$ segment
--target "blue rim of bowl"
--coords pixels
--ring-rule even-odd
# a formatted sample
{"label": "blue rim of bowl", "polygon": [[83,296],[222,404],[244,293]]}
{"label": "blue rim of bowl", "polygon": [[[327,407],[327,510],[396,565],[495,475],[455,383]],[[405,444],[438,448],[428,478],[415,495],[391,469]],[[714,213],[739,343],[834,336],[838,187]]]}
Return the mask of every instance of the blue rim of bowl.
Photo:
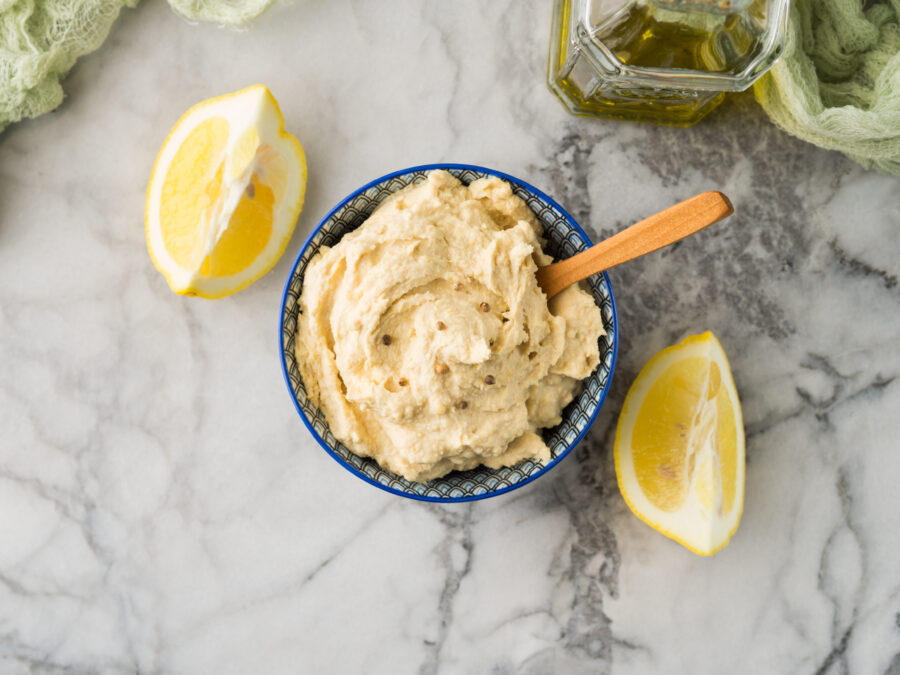
{"label": "blue rim of bowl", "polygon": [[607,272],[602,273],[608,291],[612,315],[612,326],[615,338],[612,345],[612,355],[606,384],[597,398],[597,406],[578,436],[548,464],[539,471],[512,485],[482,494],[448,498],[420,495],[396,489],[376,481],[347,464],[324,440],[316,431],[304,412],[292,388],[284,353],[284,341],[283,320],[291,282],[303,255],[320,229],[328,223],[338,210],[365,191],[393,178],[414,172],[444,169],[465,170],[480,172],[498,177],[540,197],[558,211],[589,246],[593,243],[587,234],[567,211],[557,202],[542,191],[522,180],[505,173],[477,165],[454,163],[438,163],[415,166],[391,172],[373,180],[346,196],[320,220],[307,237],[297,254],[286,280],[281,302],[278,331],[279,357],[283,377],[294,405],[304,425],[316,441],[341,467],[362,480],[384,491],[414,500],[443,503],[456,503],[480,500],[510,492],[529,484],[547,473],[569,455],[587,434],[600,412],[610,389],[614,374],[617,357],[619,338],[617,309],[611,283]]}

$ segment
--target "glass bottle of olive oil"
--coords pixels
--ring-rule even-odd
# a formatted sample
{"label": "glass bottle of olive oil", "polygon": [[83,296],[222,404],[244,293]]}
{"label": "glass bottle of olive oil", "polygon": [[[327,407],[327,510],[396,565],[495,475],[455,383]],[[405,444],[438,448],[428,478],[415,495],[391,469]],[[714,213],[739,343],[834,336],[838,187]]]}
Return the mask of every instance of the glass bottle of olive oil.
{"label": "glass bottle of olive oil", "polygon": [[773,64],[782,49],[789,0],[555,0],[549,71],[549,85],[573,114],[634,119],[687,126],[699,120],[720,103],[726,92],[745,90]]}

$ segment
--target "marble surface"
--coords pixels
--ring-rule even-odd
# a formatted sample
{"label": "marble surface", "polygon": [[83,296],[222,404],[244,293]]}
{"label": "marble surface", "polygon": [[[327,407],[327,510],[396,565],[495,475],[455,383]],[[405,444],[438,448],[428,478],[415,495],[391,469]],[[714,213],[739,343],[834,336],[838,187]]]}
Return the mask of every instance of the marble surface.
{"label": "marble surface", "polygon": [[[900,673],[900,190],[898,179],[865,172],[841,156],[806,145],[775,130],[748,96],[732,99],[699,126],[678,130],[570,117],[544,85],[550,2],[298,2],[273,9],[244,33],[187,24],[157,0],[123,14],[103,49],[79,63],[64,85],[70,97],[57,112],[0,134],[0,673],[749,673]],[[729,223],[612,273],[623,338],[611,396],[586,441],[550,475],[508,496],[444,508],[378,492],[341,469],[312,442],[293,409],[279,370],[276,336],[280,295],[291,262],[309,229],[346,193],[389,170],[441,160],[483,164],[522,177],[556,197],[595,235],[604,235],[701,189],[718,188],[732,196],[739,214]],[[259,81],[269,84],[309,156],[309,194],[289,251],[269,275],[234,297],[213,302],[174,297],[146,255],[142,220],[144,189],[157,148],[178,116],[193,102]],[[628,385],[651,354],[689,333],[713,329],[729,353],[743,401],[748,442],[747,492],[743,523],[729,547],[710,559],[696,557],[631,516],[616,487],[611,451],[615,419]]]}

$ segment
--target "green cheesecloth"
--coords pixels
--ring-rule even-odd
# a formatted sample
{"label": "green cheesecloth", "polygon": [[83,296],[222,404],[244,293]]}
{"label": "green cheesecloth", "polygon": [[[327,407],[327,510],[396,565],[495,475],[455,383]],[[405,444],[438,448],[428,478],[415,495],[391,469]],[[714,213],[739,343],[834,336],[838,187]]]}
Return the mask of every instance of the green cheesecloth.
{"label": "green cheesecloth", "polygon": [[[785,51],[770,72],[755,85],[755,95],[771,119],[786,131],[816,145],[840,151],[869,168],[900,175],[900,0],[872,0],[864,10],[862,0],[793,0]],[[61,82],[78,58],[100,47],[122,7],[134,7],[140,0],[0,0],[0,132],[10,123],[50,112],[63,101]],[[167,0],[174,10],[187,18],[240,27],[263,13],[276,0]]]}
{"label": "green cheesecloth", "polygon": [[755,96],[774,123],[788,132],[818,146],[839,151],[866,167],[900,175],[900,0],[874,0],[864,9],[861,0],[793,0],[784,54],[768,73],[755,86]]}
{"label": "green cheesecloth", "polygon": [[[11,123],[41,115],[58,107],[65,96],[60,83],[79,57],[99,49],[122,7],[135,7],[140,0],[0,0],[0,132]],[[263,13],[276,0],[169,0],[170,7],[187,18],[234,26],[243,25]]]}

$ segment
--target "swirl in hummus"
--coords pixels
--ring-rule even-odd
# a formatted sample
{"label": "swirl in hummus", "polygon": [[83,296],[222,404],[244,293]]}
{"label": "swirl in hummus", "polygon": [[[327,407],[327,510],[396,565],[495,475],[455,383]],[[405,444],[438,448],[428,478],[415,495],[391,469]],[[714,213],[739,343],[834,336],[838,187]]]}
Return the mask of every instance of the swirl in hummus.
{"label": "swirl in hummus", "polygon": [[466,186],[445,171],[432,171],[423,182],[392,195],[359,227],[331,248],[323,247],[307,266],[303,285],[295,351],[303,380],[313,402],[324,412],[333,434],[357,454],[374,458],[381,466],[416,482],[483,465],[496,469],[529,458],[550,459],[549,450],[537,431],[560,423],[562,410],[573,397],[579,381],[590,374],[599,361],[598,338],[604,333],[600,311],[587,292],[573,285],[548,301],[536,283],[536,268],[553,260],[542,251],[541,227],[533,213],[505,182],[497,178],[479,179]]}

